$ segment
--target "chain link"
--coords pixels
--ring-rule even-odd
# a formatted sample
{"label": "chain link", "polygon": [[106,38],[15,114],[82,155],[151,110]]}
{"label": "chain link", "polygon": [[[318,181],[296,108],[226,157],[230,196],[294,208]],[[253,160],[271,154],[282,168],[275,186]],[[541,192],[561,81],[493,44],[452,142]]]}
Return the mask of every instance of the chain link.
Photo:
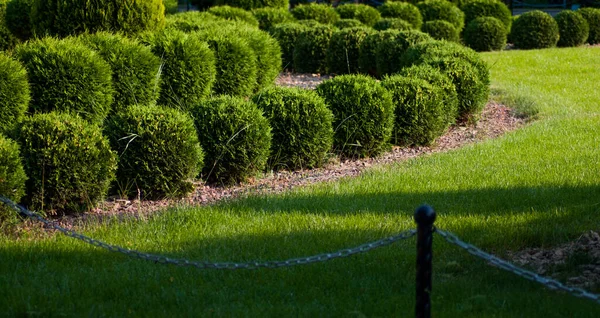
{"label": "chain link", "polygon": [[444,238],[448,242],[466,250],[469,253],[485,260],[495,266],[510,272],[524,278],[541,284],[552,290],[561,290],[577,297],[589,299],[600,304],[600,295],[591,293],[580,288],[566,286],[556,280],[538,275],[537,273],[518,267],[504,260],[485,252],[473,245],[460,240],[456,235],[436,228],[435,231]]}
{"label": "chain link", "polygon": [[398,241],[410,238],[416,234],[416,230],[408,230],[395,235],[372,242],[360,245],[356,247],[339,250],[335,252],[322,254],[311,256],[278,261],[254,262],[246,262],[242,263],[226,262],[191,261],[184,259],[171,258],[159,255],[145,253],[120,247],[103,242],[78,233],[72,230],[64,228],[47,220],[36,213],[28,210],[16,204],[7,198],[0,196],[0,201],[5,203],[11,208],[23,215],[43,223],[48,227],[59,231],[65,235],[82,241],[91,245],[115,252],[121,253],[131,257],[163,264],[170,264],[180,266],[188,266],[203,269],[245,269],[274,268],[287,267],[327,261],[338,258],[347,257],[355,254],[364,253],[380,247],[386,246]]}

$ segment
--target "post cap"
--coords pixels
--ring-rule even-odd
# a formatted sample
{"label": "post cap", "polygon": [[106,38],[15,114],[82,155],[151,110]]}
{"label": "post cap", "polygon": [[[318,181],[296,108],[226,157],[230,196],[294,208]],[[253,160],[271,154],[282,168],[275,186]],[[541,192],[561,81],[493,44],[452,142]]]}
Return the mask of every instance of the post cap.
{"label": "post cap", "polygon": [[431,225],[433,224],[436,218],[436,214],[434,210],[431,206],[427,205],[423,205],[416,209],[414,216],[415,222],[419,225],[425,225],[423,226]]}

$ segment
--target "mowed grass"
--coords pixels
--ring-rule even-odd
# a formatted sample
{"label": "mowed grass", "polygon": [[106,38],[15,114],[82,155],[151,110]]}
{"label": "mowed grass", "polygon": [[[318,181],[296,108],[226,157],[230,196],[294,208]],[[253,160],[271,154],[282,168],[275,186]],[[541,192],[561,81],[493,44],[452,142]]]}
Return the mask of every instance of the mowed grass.
{"label": "mowed grass", "polygon": [[[381,238],[415,227],[411,216],[418,205],[428,202],[438,211],[437,226],[500,256],[527,247],[550,247],[575,239],[586,231],[600,229],[600,95],[596,87],[600,81],[600,47],[490,53],[482,56],[490,63],[496,97],[522,108],[526,113],[536,108],[538,120],[505,136],[446,153],[436,154],[389,166],[375,167],[360,177],[308,187],[280,195],[252,197],[211,207],[171,209],[145,220],[111,220],[77,228],[90,236],[137,250],[194,260],[245,261],[282,259],[329,252]],[[155,264],[94,248],[64,236],[31,234],[19,238],[0,236],[0,311],[10,316],[134,316],[367,317],[413,316],[414,312],[415,238],[349,258],[291,268],[231,271],[203,270]],[[551,290],[495,268],[436,237],[434,243],[432,314],[439,317],[600,317],[600,304]]]}

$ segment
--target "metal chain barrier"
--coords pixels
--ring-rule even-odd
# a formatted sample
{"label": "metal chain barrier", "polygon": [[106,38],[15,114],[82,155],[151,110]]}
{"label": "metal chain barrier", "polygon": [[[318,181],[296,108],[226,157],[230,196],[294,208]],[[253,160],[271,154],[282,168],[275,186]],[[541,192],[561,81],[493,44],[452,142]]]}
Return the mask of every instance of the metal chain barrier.
{"label": "metal chain barrier", "polygon": [[541,284],[552,290],[561,290],[577,297],[589,299],[600,304],[600,295],[591,293],[580,288],[574,287],[569,287],[553,279],[541,276],[531,271],[519,267],[495,256],[485,252],[473,245],[460,240],[457,236],[451,233],[435,228],[435,232],[444,238],[448,242],[461,248],[466,250],[469,253],[485,260],[496,267],[500,268],[524,278]]}
{"label": "metal chain barrier", "polygon": [[145,253],[120,247],[103,242],[78,233],[70,229],[64,228],[47,220],[36,213],[28,210],[16,204],[7,198],[0,196],[0,201],[3,202],[11,208],[23,215],[43,223],[48,227],[59,231],[65,235],[95,246],[114,252],[121,253],[131,257],[163,264],[170,264],[180,266],[188,266],[203,269],[248,269],[288,267],[321,262],[367,252],[380,247],[386,246],[398,241],[410,238],[416,234],[416,230],[408,230],[395,235],[372,242],[360,245],[356,247],[339,250],[335,252],[322,254],[306,257],[277,261],[233,263],[235,262],[221,262],[191,261],[184,259],[171,258],[159,255]]}

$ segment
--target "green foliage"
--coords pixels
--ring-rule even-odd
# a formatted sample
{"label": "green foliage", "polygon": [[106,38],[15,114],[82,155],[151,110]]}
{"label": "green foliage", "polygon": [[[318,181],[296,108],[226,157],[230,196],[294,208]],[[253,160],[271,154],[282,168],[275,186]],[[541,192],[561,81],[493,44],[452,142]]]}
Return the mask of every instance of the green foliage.
{"label": "green foliage", "polygon": [[345,19],[343,18],[334,23],[334,27],[341,29],[358,27],[362,27],[365,26],[362,22],[356,19]]}
{"label": "green foliage", "polygon": [[14,35],[22,41],[28,40],[32,35],[31,27],[30,22],[30,14],[32,5],[34,0],[9,0],[6,5],[6,13],[5,20],[6,26],[11,32]]}
{"label": "green foliage", "polygon": [[[17,143],[7,138],[0,134],[0,195],[18,203],[25,194],[25,183],[27,179],[20,156],[19,147]],[[2,203],[0,203],[0,227],[9,221],[17,219],[17,215],[15,211],[11,210]]]}
{"label": "green foliage", "polygon": [[418,3],[417,6],[422,15],[424,22],[436,20],[444,20],[449,22],[453,24],[458,30],[462,30],[464,26],[465,15],[457,6],[450,2],[445,0],[426,0],[426,1]]}
{"label": "green foliage", "polygon": [[92,122],[101,123],[110,111],[113,98],[112,76],[110,66],[101,56],[80,42],[75,39],[67,39],[59,40],[52,38],[42,38],[17,47],[14,52],[15,57],[22,62],[27,71],[33,101],[30,105],[30,112],[47,112],[55,110],[75,113]]}
{"label": "green foliage", "polygon": [[338,21],[340,17],[334,8],[333,8],[328,5],[324,5],[311,3],[312,4],[304,4],[296,6],[291,12],[297,20],[308,20],[312,19],[324,24],[333,24]]}
{"label": "green foliage", "polygon": [[165,8],[165,13],[168,14],[174,14],[178,13],[178,0],[163,0],[163,4]]}
{"label": "green foliage", "polygon": [[266,165],[271,145],[271,129],[267,120],[255,104],[240,98],[228,96],[222,96],[205,100],[193,107],[192,112],[195,122],[200,142],[205,152],[205,166],[203,170],[203,177],[210,181],[227,184],[242,182],[264,170]]}
{"label": "green foliage", "polygon": [[477,51],[494,51],[501,50],[505,47],[507,40],[507,34],[505,26],[499,19],[492,17],[480,17],[469,22],[464,31],[463,38],[466,45],[471,48]]}
{"label": "green foliage", "polygon": [[369,34],[367,36],[361,44],[359,51],[359,57],[358,62],[359,66],[359,70],[361,73],[368,74],[374,76],[378,75],[377,73],[376,56],[377,48],[381,42],[391,39],[395,38],[399,34],[399,30],[389,29],[391,30],[382,31]]}
{"label": "green foliage", "polygon": [[400,63],[402,55],[408,48],[414,45],[431,39],[431,37],[425,33],[414,30],[409,30],[407,31],[400,31],[394,38],[387,38],[380,42],[376,50],[376,58],[377,72],[380,76],[393,74],[399,71],[402,67],[401,63]]}
{"label": "green foliage", "polygon": [[468,25],[472,21],[480,17],[493,17],[499,19],[505,27],[506,31],[510,30],[512,22],[512,14],[509,8],[504,3],[499,0],[469,0],[460,7],[465,15],[465,24]]}
{"label": "green foliage", "polygon": [[101,128],[96,125],[91,125],[79,117],[70,114],[55,112],[37,114],[24,120],[18,134],[18,139],[26,173],[29,178],[26,184],[27,192],[26,201],[30,209],[46,211],[52,213],[68,214],[84,212],[94,207],[106,195],[110,183],[113,179],[117,164],[116,154],[112,152],[108,141],[102,134]]}
{"label": "green foliage", "polygon": [[162,66],[160,70],[160,94],[158,104],[185,110],[210,94],[216,84],[214,79],[217,75],[215,55],[207,43],[201,41],[194,35],[189,35],[173,29],[168,29],[148,36],[144,41],[150,44],[152,52],[161,59]]}
{"label": "green foliage", "polygon": [[439,40],[443,40],[455,42],[460,42],[460,35],[458,30],[454,25],[449,22],[442,20],[434,20],[432,21],[428,21],[422,25],[422,32],[429,34],[433,39]]}
{"label": "green foliage", "polygon": [[272,128],[272,140],[270,153],[269,166],[276,170],[283,169],[294,170],[319,167],[325,163],[326,157],[332,146],[333,140],[333,130],[332,125],[333,115],[323,100],[315,91],[296,88],[275,87],[262,91],[254,96],[253,100],[264,113]]}
{"label": "green foliage", "polygon": [[409,22],[399,18],[383,18],[376,22],[375,25],[372,27],[376,30],[382,31],[390,29],[393,29],[403,31],[414,29],[414,26],[410,23]]}
{"label": "green foliage", "polygon": [[516,47],[522,49],[535,49],[555,47],[559,39],[559,30],[557,22],[547,13],[537,10],[524,13],[513,23],[511,31],[511,40]]}
{"label": "green foliage", "polygon": [[296,23],[282,23],[274,26],[269,29],[269,33],[277,40],[280,46],[282,55],[281,54],[283,68],[289,70],[293,69],[294,64],[293,55],[297,40],[299,36],[307,27],[303,25]]}
{"label": "green foliage", "polygon": [[38,37],[48,35],[64,37],[70,35],[84,33],[94,33],[98,31],[118,31],[128,34],[136,34],[144,31],[159,30],[165,25],[165,8],[162,0],[142,0],[134,1],[112,0],[91,0],[87,1],[75,0],[33,0],[30,19],[33,32]]}
{"label": "green foliage", "polygon": [[359,51],[361,44],[368,35],[375,32],[375,31],[365,27],[359,27],[357,28],[343,29],[334,32],[331,38],[327,52],[326,57],[328,72],[338,74],[350,74],[358,72],[358,67]]}
{"label": "green foliage", "polygon": [[345,157],[363,157],[374,156],[388,149],[394,121],[394,106],[391,95],[376,79],[363,75],[342,75],[323,82],[317,88],[318,94],[322,96],[334,114],[334,149]]}
{"label": "green foliage", "polygon": [[166,19],[166,29],[176,29],[187,33],[204,29],[214,22],[219,21],[224,19],[211,14],[207,12],[190,11],[179,13],[172,15],[168,15]]}
{"label": "green foliage", "polygon": [[427,145],[431,144],[440,136],[445,132],[449,125],[447,120],[445,94],[441,88],[431,84],[424,79],[396,75],[384,78],[382,84],[392,95],[392,99],[395,105],[395,119],[394,128],[392,134],[392,143],[399,145]]}
{"label": "green foliage", "polygon": [[584,17],[588,23],[589,29],[589,35],[586,42],[592,45],[600,43],[600,9],[596,8],[582,8],[576,11]]}
{"label": "green foliage", "polygon": [[289,0],[214,0],[214,5],[226,5],[234,7],[241,8],[246,10],[250,10],[260,8],[272,8],[287,9],[289,5]]}
{"label": "green foliage", "polygon": [[294,16],[291,14],[287,8],[276,8],[267,7],[263,8],[254,9],[252,12],[254,16],[259,22],[259,28],[266,31],[270,30],[272,26],[282,23],[291,22],[295,20]]}
{"label": "green foliage", "polygon": [[0,134],[7,134],[22,121],[28,109],[30,98],[30,92],[26,69],[18,62],[13,60],[4,54],[0,53]]}
{"label": "green foliage", "polygon": [[[276,39],[272,37],[265,31],[253,28],[245,27],[239,27],[231,30],[234,35],[246,39],[254,53],[256,60],[256,66],[257,70],[256,77],[256,84],[255,91],[274,84],[276,78],[282,70],[282,53],[281,48]],[[237,63],[244,63],[241,61],[237,61]]]}
{"label": "green foliage", "polygon": [[150,48],[143,45],[138,42],[119,35],[103,32],[99,32],[94,34],[87,34],[80,36],[80,40],[85,44],[99,53],[104,60],[110,65],[112,72],[112,82],[115,89],[112,110],[115,112],[133,105],[140,104],[144,105],[148,104],[155,103],[159,95],[160,84],[159,77],[159,72],[161,64],[160,59],[153,54]]}
{"label": "green foliage", "polygon": [[575,11],[564,10],[558,13],[554,18],[558,25],[560,37],[557,45],[560,47],[572,47],[579,46],[585,43],[589,35],[589,26],[587,20],[582,15]]}
{"label": "green foliage", "polygon": [[5,18],[6,0],[0,0],[0,52],[6,50],[10,50],[16,46],[19,42],[18,38],[16,38],[6,26],[5,22]]}
{"label": "green foliage", "polygon": [[207,12],[221,18],[232,21],[239,21],[244,22],[252,26],[257,27],[259,26],[259,22],[252,13],[243,9],[238,8],[225,5],[223,6],[219,6],[211,7]]}
{"label": "green foliage", "polygon": [[297,39],[296,45],[293,52],[294,67],[297,72],[306,73],[326,73],[326,55],[330,41],[335,29],[332,25],[319,25],[311,28],[308,28],[301,32]]}
{"label": "green foliage", "polygon": [[377,8],[383,18],[398,18],[407,21],[412,24],[415,29],[420,29],[423,22],[423,18],[418,8],[413,4],[406,2],[387,2]]}
{"label": "green foliage", "polygon": [[369,26],[373,26],[381,17],[380,13],[374,8],[368,5],[362,4],[356,4],[350,3],[348,4],[342,4],[335,8],[335,11],[339,14],[342,19],[355,19],[361,21],[365,25]]}
{"label": "green foliage", "polygon": [[142,198],[153,199],[161,199],[167,197],[182,197],[193,190],[192,180],[196,177],[203,166],[203,153],[198,140],[193,119],[186,113],[171,108],[156,106],[135,105],[115,114],[108,119],[105,131],[113,149],[119,156],[115,190],[120,194],[130,197],[138,196],[138,191]]}

